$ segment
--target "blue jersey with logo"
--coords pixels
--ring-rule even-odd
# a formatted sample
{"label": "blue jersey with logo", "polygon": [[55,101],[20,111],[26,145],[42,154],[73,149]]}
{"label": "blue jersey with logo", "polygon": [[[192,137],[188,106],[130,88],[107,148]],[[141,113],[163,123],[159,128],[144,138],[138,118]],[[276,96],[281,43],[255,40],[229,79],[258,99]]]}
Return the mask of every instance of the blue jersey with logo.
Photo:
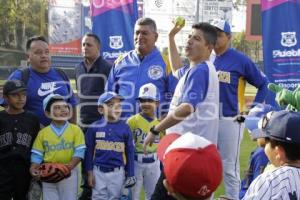
{"label": "blue jersey with logo", "polygon": [[260,147],[259,147],[255,149],[251,154],[249,162],[249,167],[245,174],[245,175],[241,182],[241,188],[239,196],[239,197],[241,200],[244,196],[253,180],[262,173],[263,173],[264,170],[269,161],[264,151],[264,148]]}
{"label": "blue jersey with logo", "polygon": [[215,56],[214,64],[218,73],[218,76],[220,84],[220,105],[222,108],[220,115],[226,116],[227,117],[231,116],[235,116],[243,111],[244,102],[244,97],[245,87],[246,81],[258,89],[254,102],[258,103],[262,103],[268,91],[267,87],[268,81],[266,77],[256,66],[248,57],[234,49],[230,48],[226,52],[219,56]]}
{"label": "blue jersey with logo", "polygon": [[[45,97],[52,93],[61,95],[66,97],[68,104],[69,102],[72,106],[76,106],[76,99],[72,91],[70,86],[70,82],[66,83],[63,79],[60,74],[52,68],[46,73],[41,73],[37,72],[31,68],[29,68],[30,74],[27,85],[28,90],[27,91],[27,101],[25,107],[25,109],[35,113],[39,117],[40,123],[46,126],[50,124],[51,120],[45,116],[43,108],[43,101]],[[9,76],[8,80],[21,80],[22,75],[20,70],[16,70]]]}
{"label": "blue jersey with logo", "polygon": [[146,56],[141,60],[135,50],[128,52],[130,53],[125,54],[117,59],[114,66],[111,71],[106,85],[106,91],[113,91],[123,96],[125,99],[123,102],[123,112],[122,116],[128,117],[134,114],[138,113],[139,106],[136,100],[138,96],[139,90],[142,85],[149,83],[153,83],[158,89],[160,93],[160,106],[164,106],[165,102],[165,95],[168,95],[168,82],[169,78],[168,76],[166,63],[163,57],[156,47],[154,48],[151,53]]}
{"label": "blue jersey with logo", "polygon": [[87,149],[85,162],[86,166],[86,170],[91,171],[94,165],[109,168],[114,168],[124,166],[128,177],[134,176],[134,151],[135,151],[133,138],[132,133],[129,127],[126,122],[121,120],[113,123],[107,122],[104,118],[93,123],[86,133],[85,137]]}

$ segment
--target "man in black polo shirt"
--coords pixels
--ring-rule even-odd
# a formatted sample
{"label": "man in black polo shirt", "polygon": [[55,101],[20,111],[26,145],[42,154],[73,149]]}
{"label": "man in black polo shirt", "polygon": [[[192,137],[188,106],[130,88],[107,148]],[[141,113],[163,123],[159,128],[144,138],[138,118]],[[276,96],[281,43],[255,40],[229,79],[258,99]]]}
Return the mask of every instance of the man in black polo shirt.
{"label": "man in black polo shirt", "polygon": [[[91,33],[87,33],[82,40],[82,52],[84,59],[75,69],[76,80],[76,84],[79,102],[78,109],[80,110],[80,114],[78,120],[78,125],[82,128],[84,133],[85,133],[89,125],[101,117],[98,112],[97,107],[97,101],[99,97],[104,91],[105,84],[111,68],[111,65],[104,60],[100,55],[100,48],[101,44],[100,40],[97,35]],[[79,200],[86,200],[90,199],[91,195],[91,191],[88,187],[86,180],[83,186],[83,192]],[[83,173],[83,177],[85,178],[85,173]]]}

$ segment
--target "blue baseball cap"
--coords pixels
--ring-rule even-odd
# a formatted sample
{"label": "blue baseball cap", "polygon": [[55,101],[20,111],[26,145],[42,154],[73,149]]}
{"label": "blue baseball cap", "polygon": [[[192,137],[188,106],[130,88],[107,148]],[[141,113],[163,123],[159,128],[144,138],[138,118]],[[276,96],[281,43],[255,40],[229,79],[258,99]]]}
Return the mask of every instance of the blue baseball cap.
{"label": "blue baseball cap", "polygon": [[228,34],[231,34],[231,30],[230,26],[228,22],[222,19],[216,19],[212,21],[211,22],[210,24],[215,27]]}
{"label": "blue baseball cap", "polygon": [[261,138],[265,136],[261,129],[259,128],[258,124],[261,119],[268,113],[272,111],[274,111],[274,109],[271,105],[267,104],[258,104],[251,109],[250,109],[249,113],[246,117],[245,122],[245,126],[248,130],[251,135],[252,139],[254,139]]}
{"label": "blue baseball cap", "polygon": [[269,117],[269,119],[267,115],[264,121],[262,121],[262,130],[265,135],[265,137],[271,138],[275,140],[283,142],[296,144],[300,144],[300,136],[299,132],[300,128],[300,113],[286,110],[281,110],[283,111],[273,112]]}
{"label": "blue baseball cap", "polygon": [[43,101],[43,108],[45,112],[46,110],[46,109],[51,100],[54,99],[60,100],[64,100],[66,99],[62,96],[58,94],[49,94]]}
{"label": "blue baseball cap", "polygon": [[114,92],[106,92],[101,95],[100,96],[98,100],[98,106],[101,105],[102,105],[110,100],[114,98],[119,98],[120,100],[124,100],[124,98],[120,95]]}

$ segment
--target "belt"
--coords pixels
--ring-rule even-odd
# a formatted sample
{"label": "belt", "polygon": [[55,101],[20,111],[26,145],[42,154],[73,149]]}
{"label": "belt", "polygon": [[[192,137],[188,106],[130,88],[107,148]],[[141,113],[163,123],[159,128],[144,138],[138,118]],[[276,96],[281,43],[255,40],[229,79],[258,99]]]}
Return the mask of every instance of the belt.
{"label": "belt", "polygon": [[137,161],[143,163],[152,163],[156,161],[157,159],[157,154],[155,153],[151,153],[153,154],[146,154],[148,155],[142,154],[135,154],[134,157],[135,161]]}
{"label": "belt", "polygon": [[104,173],[115,172],[119,171],[124,167],[119,166],[121,167],[110,168],[99,166],[95,166],[98,170]]}

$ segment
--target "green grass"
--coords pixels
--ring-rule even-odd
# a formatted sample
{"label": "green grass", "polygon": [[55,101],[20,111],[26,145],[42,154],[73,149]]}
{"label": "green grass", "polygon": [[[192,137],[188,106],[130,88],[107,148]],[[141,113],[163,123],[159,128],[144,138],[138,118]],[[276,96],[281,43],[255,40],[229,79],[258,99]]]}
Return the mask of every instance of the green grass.
{"label": "green grass", "polygon": [[[248,132],[246,131],[244,131],[244,136],[241,144],[240,151],[240,173],[241,179],[243,176],[245,171],[248,167],[248,163],[250,154],[255,148],[256,147],[256,143],[250,139],[250,136]],[[218,188],[216,192],[215,193],[215,198],[219,197],[219,196],[224,194],[224,184],[222,183]]]}

